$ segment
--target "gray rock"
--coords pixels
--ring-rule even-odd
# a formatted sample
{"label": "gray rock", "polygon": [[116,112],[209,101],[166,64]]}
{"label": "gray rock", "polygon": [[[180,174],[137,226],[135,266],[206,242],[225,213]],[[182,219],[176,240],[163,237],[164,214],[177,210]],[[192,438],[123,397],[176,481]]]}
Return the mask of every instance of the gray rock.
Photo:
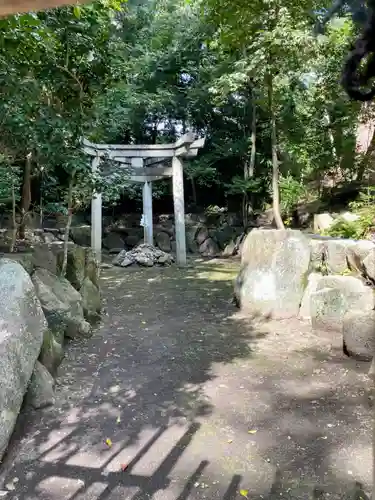
{"label": "gray rock", "polygon": [[311,258],[310,265],[312,270],[316,272],[322,272],[324,269],[324,262],[326,250],[325,249],[325,241],[319,240],[321,239],[312,238],[309,242],[311,250]]}
{"label": "gray rock", "polygon": [[364,311],[368,311],[374,309],[374,296],[373,292],[370,288],[365,286],[361,280],[350,276],[324,276],[317,282],[317,291],[311,294],[311,317],[313,329],[320,329],[335,330],[342,331],[344,315],[350,310],[357,309]]}
{"label": "gray rock", "polygon": [[71,227],[70,231],[70,235],[73,242],[80,246],[86,247],[90,247],[91,245],[91,226],[89,225],[82,225],[78,226],[75,226]]}
{"label": "gray rock", "polygon": [[43,344],[39,356],[39,361],[43,364],[52,376],[55,376],[58,368],[64,358],[64,350],[63,346],[64,342],[64,332],[62,329],[54,333],[49,329],[44,332]]}
{"label": "gray rock", "polygon": [[[353,309],[370,310],[374,308],[374,294],[372,289],[364,284],[362,280],[352,276],[336,276],[333,275],[329,276],[324,276],[317,282],[317,290],[325,288],[332,288],[339,289],[346,299],[352,310]],[[360,307],[356,307],[358,303]]]}
{"label": "gray rock", "polygon": [[53,405],[55,400],[54,393],[54,380],[49,372],[38,360],[35,365],[33,373],[30,382],[27,397],[27,403],[36,409],[41,409]]}
{"label": "gray rock", "polygon": [[173,261],[171,256],[165,253],[165,254],[158,257],[158,263],[164,265],[168,265],[172,264]]}
{"label": "gray rock", "polygon": [[355,242],[355,244],[347,249],[347,260],[350,270],[355,271],[360,275],[365,276],[366,272],[363,262],[366,258],[375,248],[374,242],[367,240],[360,240]]}
{"label": "gray rock", "polygon": [[83,307],[84,315],[87,321],[94,323],[100,319],[101,306],[101,302],[100,291],[98,287],[94,285],[88,277],[86,277],[80,290],[80,293],[82,297],[82,303]]}
{"label": "gray rock", "polygon": [[125,243],[128,247],[132,248],[143,242],[143,240],[142,236],[139,236],[135,234],[129,234],[125,239]]}
{"label": "gray rock", "polygon": [[242,251],[243,245],[247,235],[246,233],[243,233],[237,237],[236,240],[236,249],[235,254],[237,254],[240,256],[242,255]]}
{"label": "gray rock", "polygon": [[211,239],[213,238],[207,238],[199,247],[199,252],[202,256],[207,257],[214,257],[219,255],[220,254],[220,250],[218,245],[215,240]]}
{"label": "gray rock", "polygon": [[39,268],[43,268],[47,269],[54,274],[57,274],[58,270],[58,259],[57,252],[55,252],[53,247],[45,244],[39,244],[34,246],[32,257],[33,266]]}
{"label": "gray rock", "polygon": [[343,320],[343,339],[348,353],[356,359],[364,361],[370,361],[372,360],[375,347],[375,311],[350,310],[346,313]]}
{"label": "gray rock", "polygon": [[224,250],[226,246],[230,243],[235,233],[235,229],[227,224],[225,224],[225,225],[218,229],[214,231],[212,235],[213,239],[217,242],[218,245],[221,250]]}
{"label": "gray rock", "polygon": [[374,282],[375,282],[375,250],[371,250],[368,254],[363,261],[363,267],[367,276]]}
{"label": "gray rock", "polygon": [[4,454],[15,425],[27,388],[30,379],[42,345],[44,333],[48,328],[41,306],[29,275],[19,263],[6,259],[0,259],[0,320],[2,327],[0,331],[0,397],[0,459]]}
{"label": "gray rock", "polygon": [[201,226],[197,231],[195,237],[195,239],[197,243],[199,246],[203,244],[209,237],[209,232],[207,227],[203,226]]}
{"label": "gray rock", "polygon": [[347,255],[349,248],[354,247],[356,243],[354,240],[342,239],[333,239],[325,241],[325,259],[327,267],[329,273],[335,274],[339,274],[347,271],[348,269]]}
{"label": "gray rock", "polygon": [[49,232],[44,232],[42,235],[42,239],[44,243],[49,244],[56,241],[58,238],[53,233]]}
{"label": "gray rock", "polygon": [[236,251],[236,242],[235,240],[231,240],[225,247],[222,253],[222,256],[225,257],[229,257],[235,255]]}
{"label": "gray rock", "polygon": [[187,251],[194,254],[199,252],[199,247],[195,239],[195,236],[197,232],[198,228],[198,226],[195,225],[186,227],[186,245]]}
{"label": "gray rock", "polygon": [[[83,283],[85,276],[86,254],[87,249],[81,246],[73,245],[68,248],[67,257],[66,278],[72,285],[76,290],[80,289]],[[52,273],[55,274],[59,274],[62,267],[63,261],[63,248],[61,248],[58,253],[58,273]]]}
{"label": "gray rock", "polygon": [[100,285],[99,279],[100,275],[100,266],[96,259],[95,252],[90,248],[86,248],[85,259],[85,277],[88,277],[95,285],[99,287]]}
{"label": "gray rock", "polygon": [[118,254],[124,249],[122,248],[111,248],[108,252],[110,255]]}
{"label": "gray rock", "polygon": [[54,334],[59,335],[63,332],[66,337],[73,338],[86,337],[90,336],[91,331],[91,327],[84,319],[82,303],[82,298],[79,292],[75,290],[68,280],[56,276],[44,269],[37,269],[31,277],[35,287],[49,326]]}
{"label": "gray rock", "polygon": [[103,245],[105,249],[111,250],[115,248],[118,248],[123,249],[125,243],[123,239],[119,233],[113,232],[111,232],[107,234],[103,240]]}
{"label": "gray rock", "polygon": [[308,239],[299,231],[293,230],[265,230],[255,229],[247,235],[243,245],[241,260],[241,270],[242,278],[239,292],[241,307],[252,314],[259,314],[276,318],[286,318],[298,316],[300,304],[307,284],[310,259],[310,248]]}
{"label": "gray rock", "polygon": [[322,274],[318,273],[311,273],[308,277],[308,283],[303,295],[303,296],[299,312],[299,318],[307,320],[311,319],[311,297],[312,293],[316,292],[318,283],[322,276]]}
{"label": "gray rock", "polygon": [[314,217],[313,228],[314,226],[314,232],[317,233],[328,230],[333,224],[334,222],[334,218],[328,213],[322,213],[318,214],[315,214]]}
{"label": "gray rock", "polygon": [[163,231],[159,232],[155,235],[155,241],[158,248],[164,252],[170,252],[171,250],[171,243],[169,234]]}
{"label": "gray rock", "polygon": [[147,267],[152,267],[154,264],[154,262],[152,258],[146,255],[139,254],[135,256],[135,260],[140,266]]}
{"label": "gray rock", "polygon": [[120,266],[123,260],[126,258],[127,252],[126,250],[122,250],[118,255],[113,258],[112,263],[112,264],[116,266]]}
{"label": "gray rock", "polygon": [[323,288],[311,294],[310,310],[311,312],[311,323],[314,330],[323,330],[327,331],[334,330],[340,331],[342,327],[343,318],[347,310],[348,305],[339,289],[331,288]]}

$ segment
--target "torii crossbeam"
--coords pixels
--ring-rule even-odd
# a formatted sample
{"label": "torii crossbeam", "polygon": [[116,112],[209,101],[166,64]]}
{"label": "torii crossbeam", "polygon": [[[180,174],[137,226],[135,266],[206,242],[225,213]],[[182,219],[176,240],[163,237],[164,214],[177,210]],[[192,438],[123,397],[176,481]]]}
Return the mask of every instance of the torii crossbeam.
{"label": "torii crossbeam", "polygon": [[[92,172],[98,171],[101,159],[105,157],[116,162],[129,173],[129,182],[143,182],[143,212],[145,221],[144,232],[144,241],[153,245],[152,182],[168,177],[172,177],[176,241],[176,250],[177,264],[182,267],[186,265],[186,243],[183,175],[183,158],[191,158],[197,156],[199,148],[204,147],[205,138],[196,139],[195,135],[188,133],[183,136],[173,144],[145,145],[116,145],[94,144],[84,139],[83,146],[85,153],[92,157]],[[95,193],[92,200],[92,214],[91,243],[96,255],[97,260],[101,262],[102,238],[102,198],[100,193]],[[171,166],[168,164],[171,159]]]}

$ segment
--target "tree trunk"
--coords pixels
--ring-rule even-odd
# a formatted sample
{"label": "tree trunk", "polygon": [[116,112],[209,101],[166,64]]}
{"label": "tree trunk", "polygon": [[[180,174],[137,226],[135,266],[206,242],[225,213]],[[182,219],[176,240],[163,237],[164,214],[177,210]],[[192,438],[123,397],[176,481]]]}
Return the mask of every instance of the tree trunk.
{"label": "tree trunk", "polygon": [[63,257],[63,261],[60,275],[65,278],[66,274],[68,254],[68,247],[70,230],[72,222],[73,212],[73,190],[75,178],[75,171],[73,171],[71,177],[69,184],[68,193],[68,198],[67,202],[68,206],[68,215],[67,222],[65,228],[64,234]]}
{"label": "tree trunk", "polygon": [[273,213],[277,229],[285,229],[280,212],[279,178],[279,164],[277,150],[277,145],[276,122],[273,104],[273,79],[271,74],[268,74],[267,79],[268,101],[270,117],[271,137],[272,163],[273,168],[272,175],[272,184],[273,206]]}
{"label": "tree trunk", "polygon": [[192,191],[193,203],[196,208],[197,206],[197,192],[194,178],[191,174],[189,177],[191,184]]}
{"label": "tree trunk", "polygon": [[18,226],[17,224],[16,209],[16,197],[15,190],[14,181],[12,181],[12,236],[9,250],[11,254],[12,253],[14,252],[16,242]]}
{"label": "tree trunk", "polygon": [[363,178],[366,171],[373,161],[374,161],[375,157],[375,133],[374,133],[371,139],[371,141],[367,150],[362,159],[362,160],[359,165],[357,173],[357,180],[361,182]]}
{"label": "tree trunk", "polygon": [[[244,176],[245,181],[249,179],[254,177],[255,170],[256,150],[256,105],[253,100],[252,105],[251,135],[251,142],[250,161],[245,161]],[[250,197],[246,190],[243,196],[243,221],[244,229],[246,229],[248,225],[248,218],[249,214],[253,207],[253,195],[251,192]]]}
{"label": "tree trunk", "polygon": [[32,159],[32,155],[30,152],[26,157],[23,180],[22,194],[21,205],[21,218],[19,226],[19,239],[25,239],[26,223],[26,217],[29,211],[31,202],[31,181]]}

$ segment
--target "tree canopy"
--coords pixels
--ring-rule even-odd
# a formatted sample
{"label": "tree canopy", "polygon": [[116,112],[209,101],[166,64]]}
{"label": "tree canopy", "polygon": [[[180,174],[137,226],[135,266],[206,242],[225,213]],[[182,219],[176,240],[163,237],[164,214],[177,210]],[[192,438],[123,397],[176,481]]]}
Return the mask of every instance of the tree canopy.
{"label": "tree canopy", "polygon": [[[121,210],[133,209],[140,200],[140,189],[120,176],[112,183],[91,175],[89,161],[82,152],[80,142],[83,136],[97,142],[118,143],[149,143],[172,142],[183,132],[192,131],[206,138],[206,145],[200,156],[185,165],[187,209],[202,210],[213,205],[241,211],[246,225],[251,214],[272,204],[279,227],[289,222],[297,204],[323,196],[324,192],[346,182],[365,182],[371,169],[373,144],[365,151],[358,151],[358,126],[371,123],[373,104],[363,105],[350,101],[340,86],[342,64],[356,30],[349,16],[343,13],[331,21],[324,35],[315,36],[313,30],[318,10],[327,6],[310,0],[297,2],[273,0],[249,2],[241,0],[130,0],[126,3],[116,0],[98,0],[93,2],[0,18],[0,124],[1,140],[0,163],[0,190],[3,206],[7,208],[12,198],[21,216],[30,210],[58,211],[69,205],[69,186],[75,186],[69,210],[86,208],[94,187],[101,189],[108,204],[121,203]],[[162,181],[155,185],[154,196],[161,209],[171,208],[170,183]]]}

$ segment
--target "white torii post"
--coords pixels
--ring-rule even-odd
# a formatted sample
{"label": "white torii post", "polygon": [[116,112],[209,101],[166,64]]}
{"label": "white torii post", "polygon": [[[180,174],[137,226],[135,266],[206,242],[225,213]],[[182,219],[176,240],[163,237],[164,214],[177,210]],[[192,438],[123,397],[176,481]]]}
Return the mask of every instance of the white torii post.
{"label": "white torii post", "polygon": [[186,255],[186,246],[185,223],[184,196],[183,169],[182,159],[176,156],[172,158],[172,169],[173,173],[172,178],[175,225],[176,241],[176,255],[177,265],[181,267],[185,267],[187,262]]}
{"label": "white torii post", "polygon": [[144,227],[144,242],[153,245],[153,219],[152,196],[152,182],[146,181],[143,185],[143,189],[142,193],[143,195],[143,201]]}
{"label": "white torii post", "polygon": [[[97,262],[100,264],[101,262],[102,244],[102,197],[101,193],[94,192],[93,194],[91,206],[91,247],[93,248]],[[100,163],[100,159],[99,154],[93,158],[91,168],[92,166],[92,173],[94,174],[98,171]]]}
{"label": "white torii post", "polygon": [[[153,218],[152,195],[152,182],[147,180],[143,184],[142,196],[143,200],[144,231],[144,242],[153,245]],[[144,165],[144,161],[142,157],[131,157],[131,166],[134,170],[134,172],[137,172],[137,169],[143,169]]]}

